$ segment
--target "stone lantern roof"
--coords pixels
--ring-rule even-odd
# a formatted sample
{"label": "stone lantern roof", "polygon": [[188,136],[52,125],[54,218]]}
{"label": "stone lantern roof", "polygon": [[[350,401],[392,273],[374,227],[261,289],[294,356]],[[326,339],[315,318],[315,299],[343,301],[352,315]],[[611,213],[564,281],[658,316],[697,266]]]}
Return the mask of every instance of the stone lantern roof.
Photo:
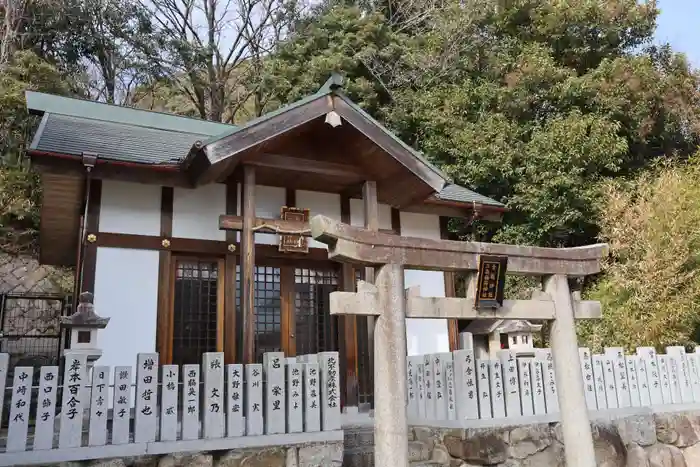
{"label": "stone lantern roof", "polygon": [[89,292],[82,292],[79,297],[79,303],[76,312],[71,315],[72,316],[61,317],[61,326],[68,328],[80,327],[87,328],[96,328],[101,329],[105,328],[111,318],[103,318],[97,315],[94,310],[93,298],[93,294]]}

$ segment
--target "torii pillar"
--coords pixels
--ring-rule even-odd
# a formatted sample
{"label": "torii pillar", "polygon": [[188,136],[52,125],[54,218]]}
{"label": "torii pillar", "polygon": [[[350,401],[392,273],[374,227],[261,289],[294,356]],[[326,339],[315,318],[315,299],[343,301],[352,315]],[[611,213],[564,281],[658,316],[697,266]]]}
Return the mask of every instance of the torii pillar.
{"label": "torii pillar", "polygon": [[[375,396],[375,467],[408,467],[408,425],[406,404],[406,318],[463,318],[544,319],[553,320],[551,343],[558,393],[566,461],[569,467],[596,467],[591,428],[587,410],[575,328],[575,318],[591,318],[600,316],[600,303],[585,302],[573,297],[569,289],[568,278],[594,274],[600,271],[600,261],[607,253],[607,245],[601,244],[584,247],[559,249],[484,243],[410,238],[370,231],[343,224],[323,216],[316,216],[310,221],[312,237],[329,246],[329,258],[339,261],[378,267],[375,285],[359,282],[357,293],[335,291],[331,295],[331,314],[360,314],[377,316],[374,338]],[[531,300],[505,300],[502,309],[487,311],[475,310],[473,298],[425,298],[404,290],[404,268],[450,271],[476,271],[481,254],[508,256],[508,273],[544,276],[544,291]]]}

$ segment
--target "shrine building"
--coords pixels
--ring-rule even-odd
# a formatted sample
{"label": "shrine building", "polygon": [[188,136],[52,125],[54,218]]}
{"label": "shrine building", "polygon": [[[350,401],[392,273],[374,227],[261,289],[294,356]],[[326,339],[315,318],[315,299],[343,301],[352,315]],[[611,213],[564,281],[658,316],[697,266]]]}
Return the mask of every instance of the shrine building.
{"label": "shrine building", "polygon": [[[373,275],[373,271],[329,261],[326,246],[308,237],[308,217],[319,214],[353,225],[409,237],[446,238],[448,218],[481,218],[500,220],[505,206],[454,183],[422,155],[405,144],[343,94],[339,77],[334,74],[315,94],[240,126],[27,91],[27,109],[42,118],[27,152],[41,177],[40,261],[44,264],[76,268],[74,294],[93,292],[96,313],[111,320],[98,336],[102,366],[132,365],[138,352],[159,352],[161,365],[200,363],[202,352],[224,351],[226,363],[261,361],[264,352],[283,351],[288,356],[331,350],[340,351],[342,403],[347,407],[372,404],[372,350],[373,316],[330,317],[328,294],[335,290],[353,290],[357,279]],[[457,323],[453,320],[408,319],[407,324],[407,355],[444,352],[457,348]],[[406,270],[406,287],[418,285],[423,296],[454,296],[453,273]]]}

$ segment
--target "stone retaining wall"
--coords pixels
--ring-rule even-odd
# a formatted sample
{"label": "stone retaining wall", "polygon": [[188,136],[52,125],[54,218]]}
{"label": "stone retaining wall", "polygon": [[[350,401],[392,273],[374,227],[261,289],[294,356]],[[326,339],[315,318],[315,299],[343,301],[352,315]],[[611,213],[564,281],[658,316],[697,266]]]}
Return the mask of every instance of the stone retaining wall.
{"label": "stone retaining wall", "polygon": [[128,458],[121,458],[76,462],[66,462],[52,465],[59,467],[189,467],[341,467],[343,454],[343,442],[334,443],[316,443],[298,446],[283,446],[213,452],[206,452],[175,454],[160,456],[144,456]]}
{"label": "stone retaining wall", "polygon": [[[488,466],[511,467],[565,467],[561,428],[558,422],[506,427],[457,429],[453,428],[413,427],[409,433],[409,456],[412,467],[465,467]],[[682,412],[649,413],[617,417],[611,420],[597,420],[592,423],[597,463],[598,467],[700,467],[700,409]],[[343,467],[373,467],[371,448],[372,426],[367,426],[345,427],[345,438],[346,448]]]}

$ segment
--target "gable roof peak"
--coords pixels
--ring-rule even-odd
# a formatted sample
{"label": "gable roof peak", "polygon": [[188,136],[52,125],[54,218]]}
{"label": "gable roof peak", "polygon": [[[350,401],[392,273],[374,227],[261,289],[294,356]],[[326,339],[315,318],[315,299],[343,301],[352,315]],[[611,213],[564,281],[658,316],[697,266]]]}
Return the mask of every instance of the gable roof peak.
{"label": "gable roof peak", "polygon": [[338,89],[342,89],[343,85],[344,78],[340,73],[336,72],[332,72],[330,77],[326,81],[317,92],[319,94],[323,94],[327,93],[332,92]]}

